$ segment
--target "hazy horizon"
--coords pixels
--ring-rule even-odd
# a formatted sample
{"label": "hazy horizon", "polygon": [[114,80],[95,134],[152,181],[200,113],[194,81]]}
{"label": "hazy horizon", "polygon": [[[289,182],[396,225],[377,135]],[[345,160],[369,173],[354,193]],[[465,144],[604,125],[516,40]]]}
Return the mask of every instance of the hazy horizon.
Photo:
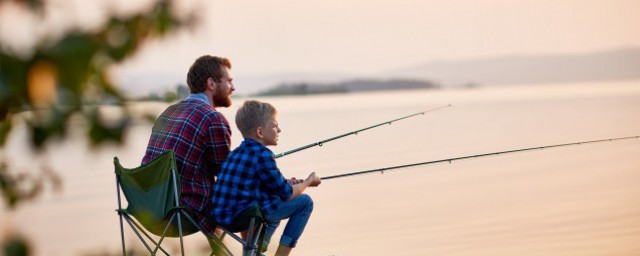
{"label": "hazy horizon", "polygon": [[[319,2],[300,0],[263,1],[251,0],[241,2],[193,0],[177,1],[180,10],[197,10],[202,20],[200,26],[148,44],[130,60],[115,69],[115,73],[184,75],[194,59],[203,54],[226,56],[232,60],[234,74],[239,81],[271,75],[292,73],[331,74],[369,77],[385,71],[437,61],[455,61],[517,55],[534,56],[540,55],[579,54],[640,46],[640,34],[635,32],[640,21],[640,2],[633,0],[598,1],[594,0],[524,1],[485,0],[473,1],[434,1],[404,0],[391,2],[382,0],[345,2],[333,0]],[[73,1],[58,0],[49,9],[43,22],[24,15],[16,8],[6,8],[16,3],[4,1],[0,14],[0,40],[8,42],[10,48],[24,49],[36,43],[45,35],[55,35],[71,27],[92,28],[103,22],[109,10],[116,10],[120,13],[134,13],[155,0],[135,1]]]}
{"label": "hazy horizon", "polygon": [[[237,93],[244,96],[252,94],[284,84],[306,83],[317,84],[334,84],[360,80],[378,81],[405,80],[432,82],[443,87],[456,87],[470,85],[479,86],[560,83],[600,81],[634,80],[640,78],[640,47],[627,47],[600,51],[572,54],[508,55],[458,60],[425,61],[415,65],[381,71],[375,74],[361,75],[354,73],[295,71],[286,71],[260,75],[233,74]],[[139,72],[122,72],[117,74],[116,79],[131,96],[145,96],[149,93],[161,93],[165,91],[173,91],[178,84],[184,85],[186,74],[177,72]]]}

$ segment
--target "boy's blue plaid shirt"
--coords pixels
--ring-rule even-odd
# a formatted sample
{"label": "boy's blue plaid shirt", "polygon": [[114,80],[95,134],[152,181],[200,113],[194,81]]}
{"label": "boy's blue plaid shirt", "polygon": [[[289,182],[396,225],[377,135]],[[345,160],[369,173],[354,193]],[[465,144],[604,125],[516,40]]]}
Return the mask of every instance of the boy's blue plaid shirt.
{"label": "boy's blue plaid shirt", "polygon": [[287,180],[283,177],[276,164],[273,152],[260,143],[251,139],[245,139],[240,146],[231,152],[223,164],[214,188],[212,199],[213,205],[213,209],[212,214],[218,222],[224,225],[229,225],[238,214],[252,205],[258,203],[263,211],[268,212],[276,209],[279,202],[285,201],[292,196],[292,187]]}

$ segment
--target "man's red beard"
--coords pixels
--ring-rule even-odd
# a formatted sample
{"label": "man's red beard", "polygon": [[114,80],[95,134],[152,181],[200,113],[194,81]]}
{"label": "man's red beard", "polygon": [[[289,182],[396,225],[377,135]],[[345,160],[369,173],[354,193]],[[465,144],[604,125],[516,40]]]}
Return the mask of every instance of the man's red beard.
{"label": "man's red beard", "polygon": [[232,102],[230,98],[230,96],[231,92],[221,92],[219,91],[214,95],[213,100],[214,106],[219,107],[227,107],[231,106]]}

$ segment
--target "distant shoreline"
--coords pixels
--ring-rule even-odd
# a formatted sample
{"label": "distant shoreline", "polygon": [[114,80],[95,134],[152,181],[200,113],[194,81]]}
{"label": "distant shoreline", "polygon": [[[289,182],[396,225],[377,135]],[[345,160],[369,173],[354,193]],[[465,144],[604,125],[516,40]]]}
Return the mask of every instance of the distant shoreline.
{"label": "distant shoreline", "polygon": [[435,83],[429,81],[413,80],[405,80],[397,79],[395,80],[380,81],[378,80],[355,80],[344,82],[330,84],[310,83],[299,83],[281,84],[251,95],[249,96],[276,96],[299,95],[333,94],[375,91],[405,90],[412,89],[437,89],[442,87]]}

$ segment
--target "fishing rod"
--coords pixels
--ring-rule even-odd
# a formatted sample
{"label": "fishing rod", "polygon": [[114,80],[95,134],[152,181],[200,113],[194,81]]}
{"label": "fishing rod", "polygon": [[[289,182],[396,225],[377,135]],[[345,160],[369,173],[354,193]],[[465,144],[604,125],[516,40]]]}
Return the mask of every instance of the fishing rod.
{"label": "fishing rod", "polygon": [[368,127],[358,130],[350,132],[317,142],[291,150],[275,155],[275,158],[279,158],[300,151],[317,146],[322,146],[324,143],[339,139],[348,136],[353,135],[357,135],[358,133],[384,125],[388,124],[389,125],[394,122],[409,118],[415,116],[419,115],[423,115],[426,113],[449,107],[451,107],[451,103],[447,105],[438,107],[420,112],[409,115],[392,120],[384,122]]}
{"label": "fishing rod", "polygon": [[534,147],[519,149],[472,155],[438,160],[403,165],[381,168],[369,170],[353,172],[329,176],[320,178],[323,180],[327,180],[339,178],[359,175],[380,172],[383,174],[385,171],[404,168],[448,162],[449,163],[460,160],[490,156],[494,155],[507,154],[526,151],[535,150],[542,150],[551,148],[568,146],[575,145],[580,145],[603,142],[608,142],[621,140],[634,139],[639,139],[640,136],[631,136],[627,137],[623,137],[607,139],[595,140],[560,144]]}

